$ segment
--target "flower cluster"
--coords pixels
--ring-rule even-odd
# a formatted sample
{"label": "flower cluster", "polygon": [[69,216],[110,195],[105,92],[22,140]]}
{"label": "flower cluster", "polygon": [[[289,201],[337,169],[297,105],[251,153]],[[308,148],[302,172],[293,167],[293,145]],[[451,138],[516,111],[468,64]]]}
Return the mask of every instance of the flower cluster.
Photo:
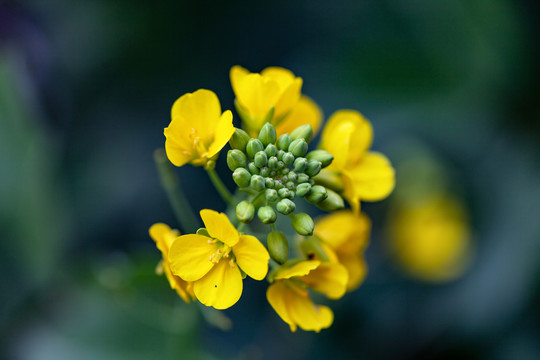
{"label": "flower cluster", "polygon": [[[216,188],[235,216],[230,219],[224,214],[206,208],[199,212],[205,226],[193,233],[183,235],[164,224],[154,224],[149,232],[164,256],[158,270],[166,274],[171,286],[187,302],[195,299],[217,309],[225,309],[233,305],[241,298],[244,277],[268,281],[267,298],[271,306],[292,331],[298,329],[319,331],[332,325],[334,314],[328,306],[315,304],[310,298],[313,291],[331,299],[338,299],[361,284],[368,272],[363,256],[370,233],[370,220],[360,209],[360,202],[384,199],[394,188],[394,171],[385,155],[369,151],[373,135],[371,125],[360,113],[350,110],[341,110],[332,115],[322,131],[320,143],[310,149],[310,143],[321,127],[322,113],[315,102],[301,93],[302,79],[285,69],[276,67],[266,68],[259,74],[234,65],[230,73],[232,87],[236,96],[235,107],[242,123],[242,128],[234,128],[232,113],[228,110],[222,113],[218,98],[212,91],[202,89],[182,96],[173,105],[170,125],[164,130],[166,155],[172,164],[204,166]],[[231,149],[227,151],[226,161],[237,189],[232,195],[214,170],[219,153],[228,143]],[[331,213],[315,220],[306,212],[310,204]],[[178,206],[174,206],[181,224],[187,214]],[[288,218],[290,228],[278,217]],[[168,192],[170,197],[177,193]],[[171,198],[173,204],[179,203]]]}

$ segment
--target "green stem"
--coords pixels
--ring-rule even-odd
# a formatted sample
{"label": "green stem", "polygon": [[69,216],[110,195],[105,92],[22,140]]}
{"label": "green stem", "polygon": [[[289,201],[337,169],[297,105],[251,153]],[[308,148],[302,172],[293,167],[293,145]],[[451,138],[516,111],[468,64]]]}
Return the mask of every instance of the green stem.
{"label": "green stem", "polygon": [[216,169],[210,168],[212,169],[206,169],[211,181],[218,192],[222,198],[228,205],[233,206],[235,205],[231,194],[219,177],[215,170]]}
{"label": "green stem", "polygon": [[163,149],[157,149],[154,153],[154,159],[162,186],[166,193],[170,204],[182,230],[186,233],[193,233],[201,226],[195,215],[180,186],[179,181]]}

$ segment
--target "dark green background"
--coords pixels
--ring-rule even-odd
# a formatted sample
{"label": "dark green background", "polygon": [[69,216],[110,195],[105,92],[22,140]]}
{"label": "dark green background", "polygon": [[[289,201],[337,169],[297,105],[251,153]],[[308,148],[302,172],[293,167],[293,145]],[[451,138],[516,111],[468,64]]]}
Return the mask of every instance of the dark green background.
{"label": "dark green background", "polygon": [[[284,1],[264,2],[61,0],[0,1],[0,356],[10,359],[248,359],[301,358],[368,359],[540,359],[540,221],[540,148],[539,5],[537,1],[473,0]],[[442,285],[426,285],[402,275],[384,255],[385,227],[390,199],[362,207],[373,218],[374,228],[367,256],[370,275],[362,288],[331,305],[336,315],[334,326],[318,334],[290,331],[265,302],[265,283],[246,280],[242,300],[224,313],[235,323],[232,331],[222,332],[201,319],[197,306],[185,306],[153,272],[160,255],[146,231],[158,220],[177,226],[157,178],[152,159],[152,150],[164,146],[163,128],[168,125],[171,103],[184,93],[207,87],[217,93],[225,110],[234,108],[227,71],[236,63],[256,72],[269,65],[285,66],[304,79],[303,91],[321,106],[326,116],[343,107],[359,110],[372,121],[375,132],[374,149],[386,153],[397,169],[417,147],[430,154],[445,170],[453,192],[464,199],[469,209],[476,253],[470,269],[461,279]],[[194,208],[225,209],[202,170],[185,166],[177,172]],[[228,169],[221,163],[217,169],[232,189]]]}

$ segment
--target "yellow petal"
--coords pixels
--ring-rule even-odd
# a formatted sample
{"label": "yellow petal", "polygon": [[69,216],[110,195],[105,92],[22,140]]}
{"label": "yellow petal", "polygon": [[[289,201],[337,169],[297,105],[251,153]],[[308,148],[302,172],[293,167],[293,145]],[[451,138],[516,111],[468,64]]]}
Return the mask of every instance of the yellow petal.
{"label": "yellow petal", "polygon": [[348,273],[347,291],[351,291],[355,289],[363,282],[366,277],[367,273],[367,266],[364,258],[361,253],[352,254],[350,253],[339,253],[339,262],[347,269]]}
{"label": "yellow petal", "polygon": [[331,153],[334,157],[334,159],[328,168],[330,170],[340,171],[345,168],[348,160],[350,144],[353,141],[352,136],[354,129],[354,124],[350,122],[330,123],[331,127],[326,126],[323,132],[320,147]]}
{"label": "yellow petal", "polygon": [[278,315],[288,324],[293,332],[294,332],[299,325],[303,330],[319,332],[321,329],[329,327],[333,321],[333,313],[328,307],[315,305],[309,297],[307,292],[297,290],[295,285],[285,279],[284,281],[279,281],[269,286],[267,293],[267,299]]}
{"label": "yellow petal", "polygon": [[314,231],[315,236],[323,240],[333,248],[338,249],[344,246],[353,246],[346,243],[354,243],[355,247],[348,249],[352,251],[365,247],[368,241],[371,225],[369,218],[363,213],[357,215],[349,210],[342,210],[317,219]]}
{"label": "yellow petal", "polygon": [[292,332],[296,332],[297,326],[289,315],[288,310],[287,298],[289,289],[287,287],[281,280],[270,285],[267,290],[267,299],[272,307],[281,318],[285,322],[289,325]]}
{"label": "yellow petal", "polygon": [[243,287],[242,278],[239,268],[235,265],[231,266],[230,260],[222,259],[202,278],[194,283],[194,291],[195,295],[200,302],[207,306],[211,306],[217,309],[225,309],[230,307],[238,301],[241,295]]}
{"label": "yellow petal", "polygon": [[264,279],[268,271],[269,252],[266,249],[256,237],[248,235],[241,235],[237,244],[233,248],[233,253],[236,258],[236,262],[243,271],[252,278],[256,280],[260,280]]}
{"label": "yellow petal", "polygon": [[164,272],[167,278],[172,289],[176,290],[179,296],[187,303],[191,302],[191,298],[195,296],[194,295],[192,289],[192,283],[184,281],[179,277],[174,275],[171,270],[168,262],[164,262],[163,267]]}
{"label": "yellow petal", "polygon": [[345,294],[348,281],[348,273],[345,267],[338,263],[323,262],[318,267],[302,278],[305,283],[314,290],[323,294],[332,299],[336,299],[340,298]]}
{"label": "yellow petal", "polygon": [[182,117],[177,117],[170,123],[168,127],[164,129],[164,134],[166,138],[165,145],[166,153],[169,160],[176,166],[182,166],[191,161],[196,155],[191,141],[186,134],[186,127],[185,122]]}
{"label": "yellow petal", "polygon": [[268,112],[273,105],[274,107],[280,95],[280,88],[277,82],[276,82],[271,79],[263,77],[259,74],[251,73],[239,80],[237,84],[237,90],[235,94],[238,101],[244,108],[247,112],[255,117],[258,117],[261,121]]}
{"label": "yellow petal", "polygon": [[281,94],[278,100],[275,105],[275,113],[274,117],[278,119],[283,116],[290,112],[296,105],[300,99],[302,83],[302,78],[297,78],[293,80],[293,81]]}
{"label": "yellow petal", "polygon": [[200,211],[201,217],[209,234],[214,238],[215,238],[231,247],[237,244],[239,240],[239,234],[235,227],[231,223],[228,218],[224,213],[219,213],[213,210],[208,209],[204,209]]}
{"label": "yellow petal", "polygon": [[319,130],[322,120],[322,112],[316,103],[312,99],[302,95],[298,102],[284,120],[276,126],[277,137],[283,134],[290,133],[300,125],[311,124],[315,136]]}
{"label": "yellow petal", "polygon": [[149,235],[156,243],[157,248],[163,253],[167,253],[170,245],[166,241],[166,237],[171,231],[170,227],[163,223],[157,223],[152,225],[149,229]]}
{"label": "yellow petal", "polygon": [[203,139],[210,135],[213,137],[214,132],[221,115],[221,107],[218,98],[214,92],[205,89],[201,89],[192,93],[188,93],[177,99],[173,105],[171,112],[171,118],[181,117],[185,119],[189,122],[190,127],[183,130],[187,132],[189,128],[194,128]]}
{"label": "yellow petal", "polygon": [[306,275],[311,271],[318,267],[321,261],[315,260],[310,260],[308,261],[303,261],[293,264],[295,265],[290,266],[286,263],[278,269],[274,277],[275,280],[282,279],[288,279],[292,277],[298,276],[302,276]]}
{"label": "yellow petal", "polygon": [[198,280],[206,274],[214,265],[209,258],[217,251],[217,245],[213,243],[209,243],[209,238],[205,236],[194,234],[187,234],[179,237],[173,242],[169,251],[168,260],[170,264],[172,273],[187,281],[193,281]]}
{"label": "yellow petal", "polygon": [[352,183],[352,189],[353,193],[351,196],[358,199],[366,201],[375,201],[380,200],[388,196],[392,191],[395,185],[395,173],[393,168],[388,159],[383,154],[375,152],[369,152],[363,157],[361,161],[352,168],[347,169],[347,175],[350,179]]}
{"label": "yellow petal", "polygon": [[227,110],[221,116],[216,126],[215,131],[215,135],[213,140],[208,150],[208,157],[210,158],[217,154],[228,142],[235,131],[235,127],[233,125],[233,117],[231,111]]}

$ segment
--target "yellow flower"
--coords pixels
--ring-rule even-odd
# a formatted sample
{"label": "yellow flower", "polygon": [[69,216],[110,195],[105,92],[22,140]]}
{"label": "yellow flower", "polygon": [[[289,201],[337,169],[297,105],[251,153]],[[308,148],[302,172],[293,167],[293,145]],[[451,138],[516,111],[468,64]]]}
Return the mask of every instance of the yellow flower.
{"label": "yellow flower", "polygon": [[[242,118],[244,127],[250,135],[256,136],[258,132],[265,122],[270,121],[273,125],[277,125],[296,105],[299,102],[302,83],[302,79],[296,76],[290,71],[286,69],[278,67],[269,67],[258,73],[251,73],[247,70],[239,66],[232,66],[230,73],[230,78],[232,87],[235,94],[237,103],[239,106],[239,113],[243,114]],[[273,116],[267,120],[267,116],[273,107]]]}
{"label": "yellow flower", "polygon": [[338,262],[345,266],[349,276],[347,284],[347,291],[351,291],[355,289],[362,283],[366,276],[367,272],[367,266],[363,256],[363,252],[368,245],[371,226],[371,221],[364,213],[356,214],[349,210],[344,210],[336,212],[317,220],[314,231],[314,235],[318,238],[323,241],[322,246],[332,262]]}
{"label": "yellow flower", "polygon": [[186,281],[193,282],[193,291],[198,300],[205,305],[220,309],[225,309],[235,304],[240,298],[243,286],[242,281],[242,272],[257,280],[265,279],[268,269],[269,254],[266,249],[254,236],[246,235],[240,235],[225,214],[204,208],[200,214],[210,237],[197,234],[189,234],[178,237],[173,243],[169,252],[169,260],[172,272]]}
{"label": "yellow flower", "polygon": [[168,158],[174,165],[179,166],[190,163],[196,166],[204,166],[208,161],[217,157],[218,153],[228,142],[235,130],[232,121],[232,113],[228,110],[222,113],[220,104],[216,94],[209,90],[201,89],[191,93],[185,94],[174,102],[171,112],[171,121],[168,127],[163,130],[166,138],[165,147]]}
{"label": "yellow flower", "polygon": [[470,255],[470,231],[463,206],[456,200],[444,195],[440,195],[417,201],[413,204],[403,205],[399,208],[390,222],[391,248],[393,255],[405,271],[412,276],[425,281],[436,282],[448,281],[456,278],[464,272],[469,262]]}
{"label": "yellow flower", "polygon": [[317,134],[320,128],[322,120],[322,113],[319,107],[313,100],[306,96],[302,95],[296,105],[286,117],[276,127],[276,132],[278,137],[283,134],[290,133],[298,127],[302,125],[309,124],[312,126],[314,136]]}
{"label": "yellow flower", "polygon": [[163,257],[156,270],[159,273],[165,273],[166,276],[172,289],[176,290],[179,296],[187,303],[196,297],[193,292],[193,283],[185,281],[171,272],[170,264],[168,260],[168,256],[169,250],[174,239],[178,237],[180,234],[178,230],[172,230],[168,225],[161,223],[156,223],[150,227],[149,234],[156,243],[157,248],[161,251]]}
{"label": "yellow flower", "polygon": [[395,183],[394,169],[385,155],[377,152],[368,151],[372,142],[373,133],[371,125],[359,112],[351,110],[340,110],[333,114],[329,119],[323,131],[320,147],[330,152],[334,157],[332,164],[321,172],[321,177],[331,177],[335,174],[339,175],[344,187],[344,196],[351,205],[355,212],[359,212],[360,201],[376,201],[387,197],[393,190]]}
{"label": "yellow flower", "polygon": [[267,290],[267,299],[276,312],[290,327],[291,331],[295,332],[298,326],[304,330],[318,332],[322,329],[329,327],[333,321],[333,312],[328,306],[314,305],[309,296],[308,287],[327,296],[332,299],[338,299],[344,295],[348,277],[346,269],[340,264],[327,262],[323,263],[317,260],[308,260],[310,261],[290,262],[283,265],[273,274],[273,282]]}

